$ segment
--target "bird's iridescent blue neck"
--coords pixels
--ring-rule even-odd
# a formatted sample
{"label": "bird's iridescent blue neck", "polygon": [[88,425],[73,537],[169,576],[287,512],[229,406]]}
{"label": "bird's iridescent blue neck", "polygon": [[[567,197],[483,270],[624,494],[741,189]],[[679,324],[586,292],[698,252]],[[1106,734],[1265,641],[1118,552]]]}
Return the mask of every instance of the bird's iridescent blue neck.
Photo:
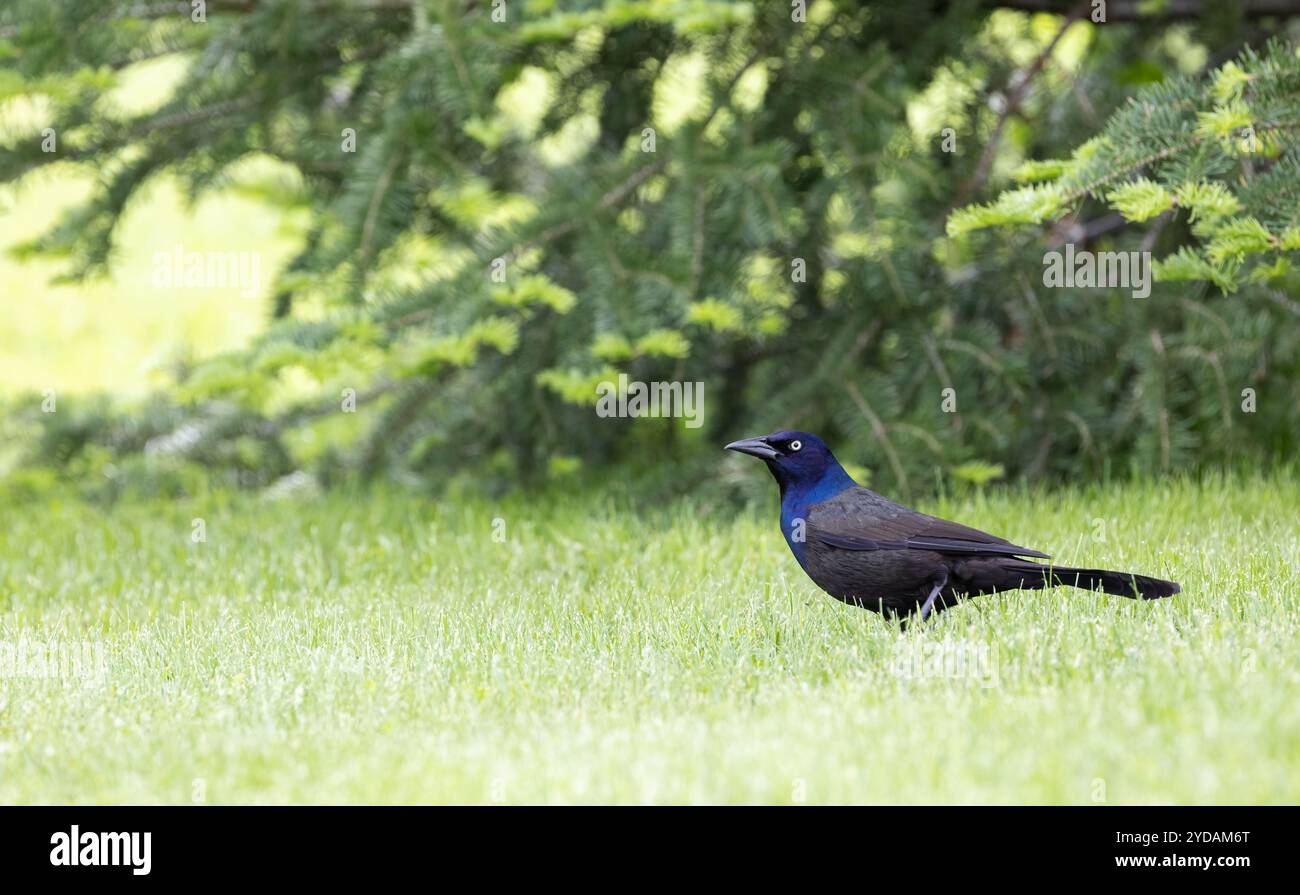
{"label": "bird's iridescent blue neck", "polygon": [[834,497],[857,484],[833,458],[822,475],[814,481],[800,481],[787,478],[778,470],[774,470],[781,492],[781,526],[783,534],[797,560],[803,565],[806,546],[806,517],[809,508]]}

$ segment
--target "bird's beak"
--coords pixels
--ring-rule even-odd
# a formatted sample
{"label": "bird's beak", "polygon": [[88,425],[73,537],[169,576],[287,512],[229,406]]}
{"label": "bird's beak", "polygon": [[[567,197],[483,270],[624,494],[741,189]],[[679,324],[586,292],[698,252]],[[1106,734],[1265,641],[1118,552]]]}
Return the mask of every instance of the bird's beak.
{"label": "bird's beak", "polygon": [[771,460],[778,457],[779,453],[762,438],[751,438],[735,441],[725,446],[725,450],[731,450],[759,457],[765,460]]}

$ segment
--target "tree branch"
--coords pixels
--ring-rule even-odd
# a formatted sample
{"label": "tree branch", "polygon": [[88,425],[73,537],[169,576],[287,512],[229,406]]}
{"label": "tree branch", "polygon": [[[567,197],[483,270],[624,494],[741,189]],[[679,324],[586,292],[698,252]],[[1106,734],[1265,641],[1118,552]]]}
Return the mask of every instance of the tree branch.
{"label": "tree branch", "polygon": [[972,195],[984,186],[990,173],[1003,132],[1009,118],[1019,112],[1034,78],[1041,72],[1067,30],[1082,17],[1089,7],[1087,3],[1075,3],[1072,11],[1066,17],[1050,42],[1018,79],[1007,95],[1004,106],[978,162],[974,174],[962,184],[957,196],[949,210],[965,205]]}
{"label": "tree branch", "polygon": [[[1105,7],[1105,22],[1162,22],[1196,20],[1218,11],[1223,5],[1222,0],[1168,0],[1160,6],[1146,12],[1143,7],[1149,5],[1140,0],[1107,0]],[[1300,0],[1240,0],[1236,9],[1243,18],[1252,19],[1271,17],[1288,17],[1300,15]],[[1064,15],[1073,4],[1067,0],[995,0],[991,6],[1033,13],[1050,13]]]}

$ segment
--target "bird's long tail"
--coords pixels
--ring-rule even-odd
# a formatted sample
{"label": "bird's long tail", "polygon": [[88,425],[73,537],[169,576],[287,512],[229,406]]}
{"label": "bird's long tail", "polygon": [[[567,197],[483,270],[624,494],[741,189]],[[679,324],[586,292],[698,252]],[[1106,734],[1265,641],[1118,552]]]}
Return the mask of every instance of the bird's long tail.
{"label": "bird's long tail", "polygon": [[[1066,585],[1092,590],[1099,589],[1107,593],[1134,599],[1152,600],[1171,596],[1180,592],[1180,585],[1171,581],[1125,572],[1056,566],[1050,567],[1051,585]],[[1024,587],[1040,587],[1046,585],[1049,567],[1036,563],[1019,560],[1014,560],[1002,566],[1011,575],[1020,574],[1024,576]]]}

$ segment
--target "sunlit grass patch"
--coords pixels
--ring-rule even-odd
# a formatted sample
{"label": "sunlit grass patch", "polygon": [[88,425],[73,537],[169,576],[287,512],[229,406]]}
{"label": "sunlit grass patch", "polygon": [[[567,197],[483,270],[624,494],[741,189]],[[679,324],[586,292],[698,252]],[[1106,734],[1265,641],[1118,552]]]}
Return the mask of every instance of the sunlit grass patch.
{"label": "sunlit grass patch", "polygon": [[12,657],[18,644],[102,646],[102,667],[38,675],[11,662],[0,681],[0,801],[9,802],[894,802],[1295,802],[1300,796],[1300,751],[1297,482],[1282,474],[1246,481],[1119,485],[1042,494],[1007,492],[924,507],[1078,561],[1179,579],[1185,592],[1169,601],[1141,603],[1070,589],[983,597],[903,636],[875,615],[831,601],[804,578],[776,531],[774,505],[735,517],[683,504],[648,512],[575,498],[442,503],[407,494],[332,495],[301,502],[222,496],[186,504],[124,504],[111,512],[71,503],[0,510],[0,641]]}

